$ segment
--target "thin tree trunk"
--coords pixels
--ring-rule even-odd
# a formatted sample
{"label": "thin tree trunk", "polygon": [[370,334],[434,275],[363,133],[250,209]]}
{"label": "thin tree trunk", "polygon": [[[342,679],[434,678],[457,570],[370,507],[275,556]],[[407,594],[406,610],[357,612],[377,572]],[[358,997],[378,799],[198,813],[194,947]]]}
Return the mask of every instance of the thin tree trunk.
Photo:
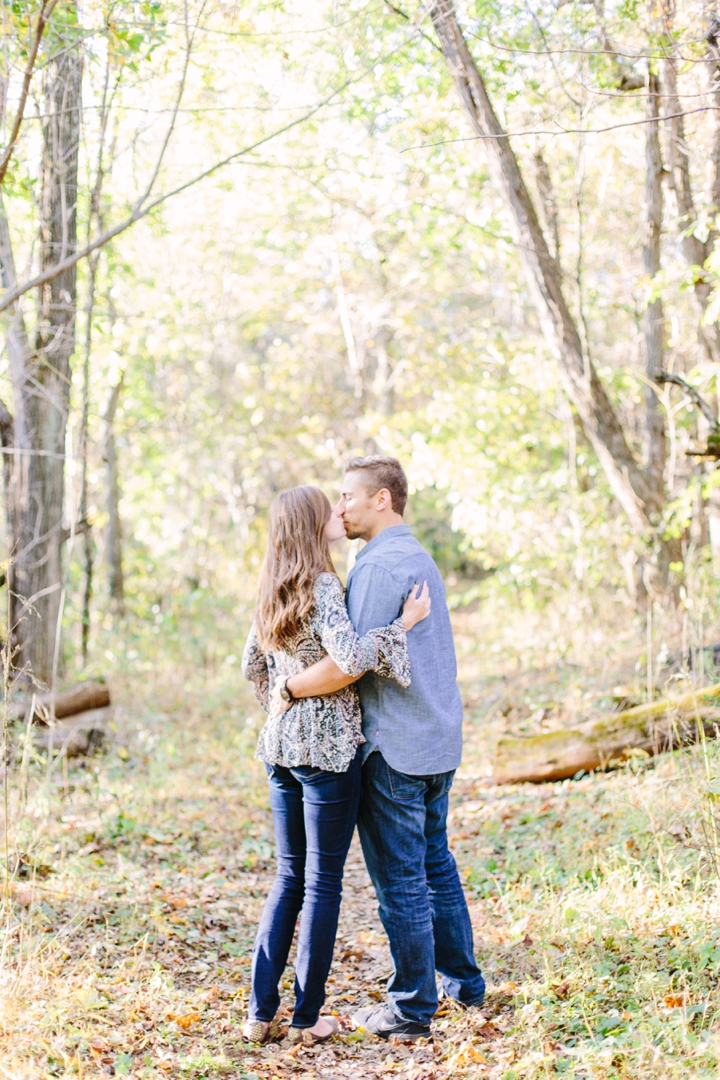
{"label": "thin tree trunk", "polygon": [[[707,5],[706,10],[707,27],[706,31],[707,49],[706,60],[707,74],[712,103],[716,110],[711,114],[713,123],[713,135],[709,161],[710,171],[708,195],[708,202],[712,211],[716,213],[720,212],[720,16],[714,3]],[[708,239],[711,252],[717,235],[717,230],[713,228]]]}
{"label": "thin tree trunk", "polygon": [[[708,305],[712,291],[711,281],[703,269],[706,260],[712,251],[713,243],[709,237],[704,243],[690,230],[697,217],[690,177],[690,164],[683,117],[677,114],[682,112],[682,103],[677,92],[676,60],[672,58],[664,62],[663,73],[665,104],[668,117],[666,121],[668,161],[667,178],[676,198],[682,252],[688,264],[693,270],[693,289],[700,313],[699,338],[710,362],[720,362],[720,326],[716,323],[705,325],[702,320]],[[711,155],[711,166],[713,170],[713,189],[720,180],[714,177],[717,166],[715,162],[716,152]],[[713,142],[718,140],[718,125]],[[711,201],[720,193],[711,193]]]}
{"label": "thin tree trunk", "polygon": [[559,218],[556,196],[549,169],[541,150],[540,146],[537,146],[534,155],[535,177],[540,199],[540,208],[543,227],[550,251],[554,259],[559,263],[560,257]]}
{"label": "thin tree trunk", "polygon": [[[12,490],[12,462],[14,446],[14,424],[13,419],[4,402],[0,400],[0,445],[3,451],[2,469],[6,516],[6,525],[8,548],[12,550],[12,541],[14,522],[11,510]],[[9,571],[3,575],[6,581],[10,579]],[[11,628],[8,626],[8,638],[11,639]]]}
{"label": "thin tree trunk", "polygon": [[[646,346],[646,372],[649,382],[645,387],[647,450],[647,473],[661,501],[664,490],[665,437],[663,416],[655,387],[657,376],[663,367],[664,337],[664,317],[662,299],[658,296],[647,304],[644,315],[644,330]],[[647,83],[646,114],[649,121],[645,126],[646,150],[646,182],[645,186],[647,227],[644,249],[644,267],[652,286],[661,269],[661,241],[663,216],[662,179],[663,170],[659,134],[659,114],[660,86],[657,76],[649,72]]]}
{"label": "thin tree trunk", "polygon": [[[54,671],[61,596],[65,443],[71,379],[70,362],[75,343],[76,269],[74,265],[48,282],[40,291],[36,351],[23,380],[22,393],[30,450],[27,460],[16,539],[15,586],[18,597],[16,619],[19,629],[21,657],[38,681],[51,682]],[[42,123],[43,142],[42,197],[42,269],[49,269],[73,254],[76,247],[76,221],[82,73],[82,58],[79,45],[69,44],[48,67],[45,74],[45,112]]]}
{"label": "thin tree trunk", "polygon": [[110,590],[111,606],[116,614],[120,616],[124,615],[124,582],[122,552],[122,530],[119,510],[120,488],[114,428],[115,415],[124,380],[123,376],[113,389],[104,416],[106,426],[105,449],[105,458],[107,466],[107,505],[108,515],[106,555],[110,570]]}
{"label": "thin tree trunk", "polygon": [[470,53],[457,20],[452,0],[437,0],[429,11],[445,57],[472,128],[483,139],[493,180],[502,194],[531,292],[545,336],[558,362],[565,389],[579,416],[615,494],[636,531],[642,534],[663,508],[657,492],[636,462],[608,396],[589,358],[584,357],[579,334],[563,294],[558,266],[550,251],[509,139],[498,122],[481,75]]}
{"label": "thin tree trunk", "polygon": [[89,271],[88,294],[86,308],[86,335],[83,365],[82,406],[80,440],[81,474],[81,483],[79,519],[85,526],[83,537],[83,587],[81,609],[81,645],[82,667],[86,666],[88,658],[91,623],[91,603],[93,587],[93,536],[88,521],[88,441],[90,378],[90,362],[92,343],[92,322],[93,316],[98,255],[90,258]]}
{"label": "thin tree trunk", "polygon": [[[100,249],[89,256],[89,275],[86,305],[85,345],[83,367],[81,432],[80,437],[81,477],[80,520],[85,526],[83,541],[84,581],[83,585],[81,619],[81,651],[83,668],[87,664],[91,629],[91,603],[93,591],[94,551],[94,539],[88,520],[88,464],[90,385],[90,365],[92,349],[93,321],[97,275],[101,253]],[[89,243],[93,221],[98,232],[102,232],[104,225],[101,198],[105,174],[104,165],[105,143],[110,112],[109,103],[118,84],[110,91],[111,61],[108,56],[105,74],[101,108],[100,129],[95,180],[91,194],[88,217],[86,243]]]}

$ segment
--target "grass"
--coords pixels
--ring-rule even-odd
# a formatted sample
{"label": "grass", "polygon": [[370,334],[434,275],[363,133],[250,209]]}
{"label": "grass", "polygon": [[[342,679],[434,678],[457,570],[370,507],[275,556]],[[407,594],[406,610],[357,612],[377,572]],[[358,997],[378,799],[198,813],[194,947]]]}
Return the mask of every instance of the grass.
{"label": "grass", "polygon": [[[461,614],[456,618],[467,708],[465,761],[454,788],[450,829],[476,929],[477,950],[490,987],[484,1009],[460,1014],[447,1002],[439,1013],[433,1045],[389,1046],[350,1032],[347,1022],[334,1046],[290,1052],[278,1043],[251,1052],[240,1043],[253,934],[272,869],[272,842],[262,771],[251,755],[260,713],[245,689],[232,681],[178,694],[176,685],[146,687],[152,709],[121,685],[118,730],[104,753],[48,778],[42,757],[32,762],[28,804],[21,810],[11,769],[9,859],[0,991],[0,1076],[21,1080],[123,1076],[137,1078],[396,1076],[409,1080],[462,1076],[509,1080],[544,1078],[714,1078],[720,1071],[718,980],[720,973],[720,894],[713,820],[717,805],[707,779],[720,775],[715,744],[674,753],[654,763],[637,756],[621,771],[550,785],[494,788],[487,778],[492,742],[500,730],[559,722],[601,705],[608,686],[633,679],[632,632],[608,638],[603,671],[564,655],[545,665],[522,663],[520,638],[502,655],[477,648],[484,632],[480,618]],[[356,1003],[380,997],[389,962],[371,893],[356,852],[352,853],[329,1004],[343,1019]]]}

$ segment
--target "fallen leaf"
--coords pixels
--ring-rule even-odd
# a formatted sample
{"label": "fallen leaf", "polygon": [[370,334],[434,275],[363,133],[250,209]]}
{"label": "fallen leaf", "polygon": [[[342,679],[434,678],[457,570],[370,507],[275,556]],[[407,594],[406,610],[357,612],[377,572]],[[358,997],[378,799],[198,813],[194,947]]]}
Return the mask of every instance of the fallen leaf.
{"label": "fallen leaf", "polygon": [[487,1060],[484,1055],[477,1050],[470,1042],[466,1042],[448,1062],[449,1070],[465,1068],[472,1064],[485,1064]]}
{"label": "fallen leaf", "polygon": [[167,1015],[167,1019],[175,1022],[182,1030],[187,1030],[194,1024],[201,1020],[201,1015],[196,1012],[190,1012],[180,1016],[171,1013]]}

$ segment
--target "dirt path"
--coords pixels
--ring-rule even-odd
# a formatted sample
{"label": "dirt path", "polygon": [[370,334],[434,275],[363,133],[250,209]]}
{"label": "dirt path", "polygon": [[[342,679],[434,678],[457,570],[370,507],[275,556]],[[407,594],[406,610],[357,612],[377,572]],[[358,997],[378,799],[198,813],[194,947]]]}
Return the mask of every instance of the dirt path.
{"label": "dirt path", "polygon": [[[718,1075],[720,946],[718,891],[704,835],[706,804],[694,797],[696,774],[691,755],[560,785],[488,788],[483,764],[485,721],[468,730],[465,770],[453,786],[448,832],[469,900],[477,950],[488,985],[486,1003],[478,1011],[443,1005],[434,1022],[432,1043],[392,1044],[349,1030],[353,1009],[382,998],[391,963],[357,841],[348,860],[336,956],[328,987],[328,1007],[340,1017],[342,1032],[329,1046],[289,1048],[286,1038],[257,1049],[242,1044],[254,933],[273,874],[273,840],[264,773],[252,758],[253,732],[236,736],[228,725],[176,714],[135,720],[131,714],[116,743],[87,766],[75,762],[48,794],[39,773],[37,790],[13,834],[13,876],[4,915],[4,965],[0,972],[0,1070],[3,1080],[100,1080],[108,1076],[161,1080],[377,1077],[488,1080],[681,1080]],[[290,965],[284,981],[281,1032],[290,1020],[293,973]]]}
{"label": "dirt path", "polygon": [[[394,1040],[392,1044],[351,1031],[350,1016],[356,1008],[382,1000],[391,967],[388,945],[379,920],[374,892],[366,871],[358,841],[355,836],[346,868],[343,904],[334,964],[330,975],[326,1008],[339,1016],[343,1034],[331,1044],[316,1048],[286,1049],[281,1042],[245,1056],[245,1067],[261,1076],[277,1074],[321,1076],[327,1080],[337,1077],[373,1077],[391,1074],[407,1080],[453,1076],[473,1065],[490,1065],[490,1056],[500,1069],[504,1069],[513,1056],[512,1050],[504,1046],[502,1032],[508,1021],[509,1007],[507,1000],[491,991],[484,1008],[462,1011],[453,1005],[443,1004],[436,1018],[433,1040],[407,1044]],[[290,1019],[291,995],[286,994],[281,1015],[284,1030]],[[483,1069],[483,1075],[494,1076],[494,1071]]]}

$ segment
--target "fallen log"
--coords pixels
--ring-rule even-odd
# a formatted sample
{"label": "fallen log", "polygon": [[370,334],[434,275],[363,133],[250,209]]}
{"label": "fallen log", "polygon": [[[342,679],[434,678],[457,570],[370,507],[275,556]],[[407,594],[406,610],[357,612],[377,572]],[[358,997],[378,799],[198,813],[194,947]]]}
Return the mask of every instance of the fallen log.
{"label": "fallen log", "polygon": [[493,765],[495,783],[502,784],[524,782],[543,782],[571,778],[579,772],[605,768],[624,763],[636,750],[655,755],[696,740],[702,730],[707,737],[716,737],[720,726],[720,683],[681,695],[632,708],[571,729],[564,729],[523,737],[506,736],[499,739]]}
{"label": "fallen log", "polygon": [[50,726],[44,725],[33,732],[33,741],[37,749],[48,749],[52,747],[53,755],[63,754],[68,757],[80,756],[90,753],[104,743],[109,724],[114,714],[114,707],[108,706],[87,711],[62,720]]}
{"label": "fallen log", "polygon": [[[110,705],[111,699],[109,687],[105,683],[88,681],[76,685],[54,695],[54,717],[58,719],[79,714],[88,710],[103,708]],[[49,693],[35,696],[34,721],[46,722],[50,720],[53,702],[53,695]],[[32,698],[18,702],[16,713],[18,719],[25,719],[29,713]]]}

